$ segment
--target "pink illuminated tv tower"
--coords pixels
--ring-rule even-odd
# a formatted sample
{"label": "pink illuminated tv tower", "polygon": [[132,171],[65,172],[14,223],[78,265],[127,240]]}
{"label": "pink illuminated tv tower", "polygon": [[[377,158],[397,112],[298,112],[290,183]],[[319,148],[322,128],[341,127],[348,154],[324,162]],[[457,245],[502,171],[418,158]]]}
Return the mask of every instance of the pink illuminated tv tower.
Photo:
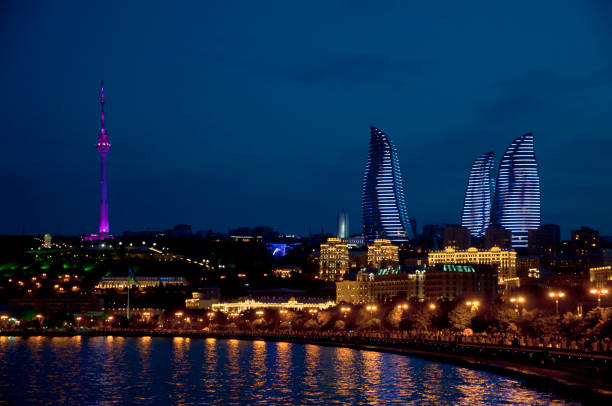
{"label": "pink illuminated tv tower", "polygon": [[106,158],[111,146],[108,140],[108,135],[105,129],[104,96],[104,83],[102,80],[101,85],[101,98],[100,102],[101,106],[101,127],[96,148],[100,157],[101,165],[101,191],[100,214],[99,233],[93,233],[83,236],[83,239],[88,241],[99,240],[103,240],[109,238],[113,238],[109,230],[108,207],[108,200],[106,176]]}
{"label": "pink illuminated tv tower", "polygon": [[111,146],[108,140],[108,136],[105,129],[104,98],[104,84],[102,80],[101,85],[101,128],[96,146],[96,148],[100,156],[101,162],[101,194],[100,215],[99,234],[109,234],[108,207],[107,185],[106,180],[106,158]]}

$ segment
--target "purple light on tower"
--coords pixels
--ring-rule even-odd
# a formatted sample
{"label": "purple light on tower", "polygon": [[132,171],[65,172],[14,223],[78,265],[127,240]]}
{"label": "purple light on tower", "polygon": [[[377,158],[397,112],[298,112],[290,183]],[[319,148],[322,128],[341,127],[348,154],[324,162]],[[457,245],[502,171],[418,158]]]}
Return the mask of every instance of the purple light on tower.
{"label": "purple light on tower", "polygon": [[107,186],[106,179],[106,158],[111,146],[108,140],[108,136],[105,130],[104,99],[104,84],[102,80],[101,85],[101,128],[96,146],[96,148],[100,156],[101,164],[101,192],[100,217],[99,234],[109,234],[108,206]]}

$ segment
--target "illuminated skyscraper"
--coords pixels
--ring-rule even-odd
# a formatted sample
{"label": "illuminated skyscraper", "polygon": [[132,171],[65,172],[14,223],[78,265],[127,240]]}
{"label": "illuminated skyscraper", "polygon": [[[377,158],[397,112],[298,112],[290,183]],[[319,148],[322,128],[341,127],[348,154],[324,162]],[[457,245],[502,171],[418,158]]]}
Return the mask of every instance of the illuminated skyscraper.
{"label": "illuminated skyscraper", "polygon": [[109,228],[108,209],[108,201],[106,177],[106,158],[111,146],[108,140],[108,136],[105,129],[104,98],[104,83],[101,81],[101,128],[96,146],[96,148],[100,157],[101,167],[101,191],[100,214],[99,232],[90,234],[84,236],[84,240],[103,240],[107,238],[112,238]]}
{"label": "illuminated skyscraper", "polygon": [[383,238],[396,242],[407,241],[410,227],[410,220],[407,215],[405,204],[402,180],[397,151],[387,136],[380,130],[372,126],[370,130],[370,143],[368,157],[364,177],[362,195],[363,229],[366,240],[371,241],[377,238]]}
{"label": "illuminated skyscraper", "polygon": [[494,189],[494,177],[493,173],[494,155],[493,151],[488,153],[478,156],[472,165],[465,193],[461,225],[469,229],[472,236],[477,237],[483,237],[486,229],[490,223],[492,196]]}
{"label": "illuminated skyscraper", "polygon": [[533,134],[530,132],[519,137],[513,141],[507,149],[500,163],[492,212],[492,223],[503,227],[512,233],[512,248],[524,248],[528,246],[528,231],[540,227],[540,187],[538,167],[535,154]]}
{"label": "illuminated skyscraper", "polygon": [[348,238],[349,234],[349,221],[348,214],[344,211],[342,211],[338,213],[337,220],[337,237],[342,239],[347,238]]}

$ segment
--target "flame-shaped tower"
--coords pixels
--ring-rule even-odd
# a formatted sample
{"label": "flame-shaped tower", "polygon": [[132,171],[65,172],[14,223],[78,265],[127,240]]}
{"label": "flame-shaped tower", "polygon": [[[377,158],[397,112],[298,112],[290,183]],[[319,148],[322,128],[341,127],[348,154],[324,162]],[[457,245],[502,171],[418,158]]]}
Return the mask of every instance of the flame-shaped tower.
{"label": "flame-shaped tower", "polygon": [[106,158],[111,146],[108,140],[108,136],[105,129],[104,98],[104,84],[102,80],[101,85],[101,128],[96,146],[96,148],[100,156],[101,164],[101,192],[100,217],[99,234],[109,234],[108,206],[107,186],[106,179]]}

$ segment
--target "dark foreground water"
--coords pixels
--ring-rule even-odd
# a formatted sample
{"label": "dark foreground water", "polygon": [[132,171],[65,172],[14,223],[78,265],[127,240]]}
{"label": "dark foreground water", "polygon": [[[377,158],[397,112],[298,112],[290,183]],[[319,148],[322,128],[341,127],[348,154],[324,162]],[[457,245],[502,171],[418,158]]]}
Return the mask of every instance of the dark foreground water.
{"label": "dark foreground water", "polygon": [[525,387],[518,381],[488,373],[391,354],[349,349],[285,343],[250,342],[237,340],[98,337],[90,338],[0,337],[0,404],[75,404],[82,405],[105,404],[242,404],[265,405],[289,404],[445,404],[487,405],[494,404],[568,404],[554,395]]}

